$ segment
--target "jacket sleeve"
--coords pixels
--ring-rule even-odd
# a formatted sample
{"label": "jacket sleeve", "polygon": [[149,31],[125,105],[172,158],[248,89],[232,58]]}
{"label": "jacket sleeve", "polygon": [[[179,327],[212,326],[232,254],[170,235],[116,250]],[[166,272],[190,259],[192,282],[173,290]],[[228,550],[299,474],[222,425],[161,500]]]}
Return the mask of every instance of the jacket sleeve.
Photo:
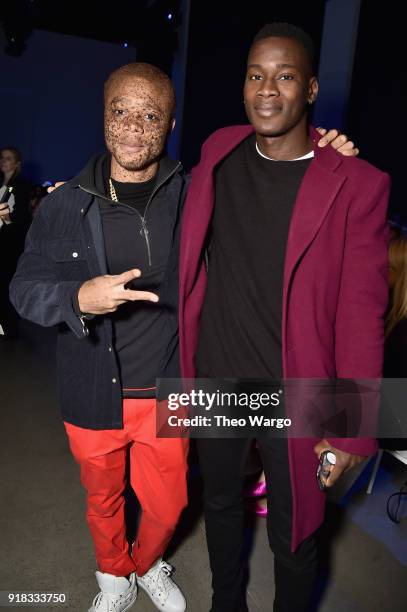
{"label": "jacket sleeve", "polygon": [[[388,298],[388,239],[387,210],[390,187],[390,177],[381,172],[379,178],[367,196],[362,198],[354,209],[350,208],[343,263],[341,283],[335,323],[335,353],[337,377],[361,381],[358,401],[360,410],[360,438],[329,438],[330,444],[339,449],[353,454],[368,455],[375,453],[377,448],[376,439],[366,436],[368,432],[374,432],[380,398],[380,379],[382,375],[384,340],[384,319]],[[369,392],[363,392],[363,380],[369,380]]]}
{"label": "jacket sleeve", "polygon": [[76,314],[74,306],[77,294],[83,281],[60,281],[57,277],[54,263],[46,251],[47,237],[49,236],[45,202],[43,202],[33,221],[27,236],[24,251],[19,260],[16,272],[9,287],[10,299],[20,316],[40,325],[48,327],[65,322],[78,338],[83,338],[89,334],[82,318]]}

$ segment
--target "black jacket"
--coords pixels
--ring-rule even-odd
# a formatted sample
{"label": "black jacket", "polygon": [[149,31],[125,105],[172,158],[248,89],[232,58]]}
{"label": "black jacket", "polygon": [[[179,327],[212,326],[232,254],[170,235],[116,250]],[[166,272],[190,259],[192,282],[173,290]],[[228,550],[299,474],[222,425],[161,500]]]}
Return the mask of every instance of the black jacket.
{"label": "black jacket", "polygon": [[[19,315],[43,326],[59,325],[57,345],[57,366],[59,398],[63,419],[81,427],[93,429],[119,429],[123,427],[122,410],[122,397],[118,363],[112,337],[112,324],[109,317],[97,316],[88,321],[78,315],[76,302],[79,288],[86,280],[107,273],[104,243],[98,200],[105,197],[93,179],[93,170],[99,159],[94,157],[80,175],[55,191],[42,202],[27,236],[26,245],[10,287],[10,297]],[[165,198],[171,213],[173,228],[173,242],[161,288],[161,295],[173,306],[169,322],[173,333],[157,377],[179,377],[178,338],[178,259],[180,214],[186,191],[187,181],[180,163],[165,158],[160,161],[156,185],[151,206],[156,198]]]}

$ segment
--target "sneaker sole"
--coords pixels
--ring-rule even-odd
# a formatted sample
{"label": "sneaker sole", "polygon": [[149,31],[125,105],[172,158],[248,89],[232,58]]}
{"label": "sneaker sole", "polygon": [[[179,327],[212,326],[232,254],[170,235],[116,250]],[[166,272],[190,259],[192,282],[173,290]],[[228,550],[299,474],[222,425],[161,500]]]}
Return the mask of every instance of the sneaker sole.
{"label": "sneaker sole", "polygon": [[[161,605],[156,603],[149,591],[142,583],[138,582],[138,587],[140,588],[148,595],[150,599],[156,607],[157,609],[162,610],[163,610],[164,606]],[[184,609],[185,611],[186,609],[186,603]]]}
{"label": "sneaker sole", "polygon": [[[132,601],[127,604],[127,606],[120,612],[126,612],[132,607],[136,600],[138,594],[136,589],[134,600],[133,598]],[[93,606],[87,611],[90,612],[95,612]]]}

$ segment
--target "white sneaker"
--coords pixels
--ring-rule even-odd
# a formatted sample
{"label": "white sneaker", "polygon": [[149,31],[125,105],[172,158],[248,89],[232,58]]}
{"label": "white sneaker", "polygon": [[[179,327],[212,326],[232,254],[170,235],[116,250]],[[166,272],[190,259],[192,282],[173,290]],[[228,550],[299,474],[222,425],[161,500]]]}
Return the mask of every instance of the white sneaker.
{"label": "white sneaker", "polygon": [[88,612],[124,612],[130,609],[137,597],[137,585],[135,573],[132,573],[128,579],[124,577],[118,577],[97,571],[95,575],[100,588],[101,592],[97,594],[93,601],[92,606]]}
{"label": "white sneaker", "polygon": [[173,569],[172,566],[160,559],[142,576],[137,578],[137,583],[149,596],[157,608],[164,612],[184,612],[186,608],[186,601],[180,589],[171,579],[170,575]]}

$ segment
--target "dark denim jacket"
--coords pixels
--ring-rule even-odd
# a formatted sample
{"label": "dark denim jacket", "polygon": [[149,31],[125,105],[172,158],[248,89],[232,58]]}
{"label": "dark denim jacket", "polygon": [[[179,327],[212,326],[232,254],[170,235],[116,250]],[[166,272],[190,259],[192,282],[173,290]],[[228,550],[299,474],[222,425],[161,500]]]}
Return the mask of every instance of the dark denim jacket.
{"label": "dark denim jacket", "polygon": [[[58,325],[57,356],[58,394],[63,419],[78,426],[91,429],[122,429],[122,396],[118,363],[112,337],[112,325],[109,317],[97,316],[88,321],[77,314],[76,300],[79,288],[86,280],[107,273],[102,229],[97,192],[82,186],[79,177],[70,181],[45,198],[41,204],[27,236],[25,250],[19,261],[17,270],[10,286],[10,299],[22,317],[44,326]],[[178,338],[178,260],[180,216],[187,186],[187,179],[180,164],[166,158],[160,164],[157,182],[160,186],[153,198],[165,198],[171,213],[173,228],[173,242],[162,286],[161,293],[172,306],[169,321],[172,330],[171,339],[157,377],[179,377]]]}

